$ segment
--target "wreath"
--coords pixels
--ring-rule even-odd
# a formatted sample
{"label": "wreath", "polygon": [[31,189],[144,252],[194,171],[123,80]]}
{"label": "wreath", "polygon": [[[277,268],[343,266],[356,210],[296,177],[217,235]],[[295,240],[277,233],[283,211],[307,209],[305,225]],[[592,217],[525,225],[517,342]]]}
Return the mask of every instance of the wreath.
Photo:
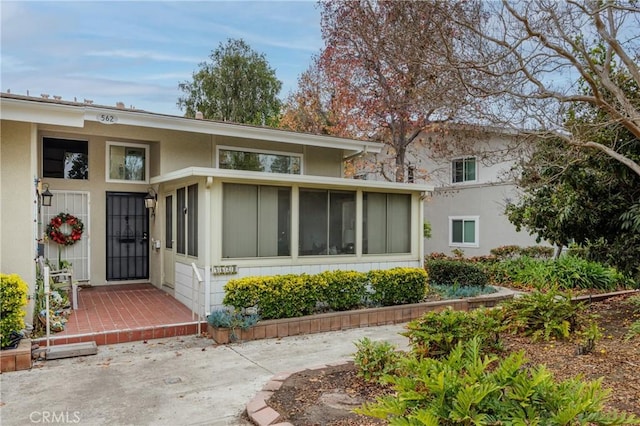
{"label": "wreath", "polygon": [[[52,218],[47,228],[46,232],[50,239],[58,244],[68,246],[75,244],[79,240],[81,239],[84,228],[83,223],[76,217],[70,214],[65,213],[61,213]],[[60,227],[66,223],[71,229],[71,233],[65,233],[60,230]]]}

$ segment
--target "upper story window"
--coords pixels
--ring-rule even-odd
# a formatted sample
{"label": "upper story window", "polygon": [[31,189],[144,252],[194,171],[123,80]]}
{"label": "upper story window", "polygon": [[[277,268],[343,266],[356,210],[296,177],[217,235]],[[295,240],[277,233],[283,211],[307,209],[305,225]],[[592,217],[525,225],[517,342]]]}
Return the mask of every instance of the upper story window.
{"label": "upper story window", "polygon": [[107,142],[107,181],[143,182],[144,183],[148,182],[148,154],[149,148],[147,145],[110,142]]}
{"label": "upper story window", "polygon": [[88,179],[88,142],[83,140],[74,140],[44,137],[43,140],[43,177],[48,178],[75,179]]}
{"label": "upper story window", "polygon": [[267,152],[243,148],[242,151],[236,148],[226,147],[218,147],[218,167],[222,169],[227,169],[253,171],[272,173],[297,174],[301,174],[302,164],[302,155],[300,154],[277,152]]}
{"label": "upper story window", "polygon": [[460,158],[452,160],[452,182],[455,183],[469,182],[473,182],[477,181],[477,176],[476,157],[467,157],[465,158]]}

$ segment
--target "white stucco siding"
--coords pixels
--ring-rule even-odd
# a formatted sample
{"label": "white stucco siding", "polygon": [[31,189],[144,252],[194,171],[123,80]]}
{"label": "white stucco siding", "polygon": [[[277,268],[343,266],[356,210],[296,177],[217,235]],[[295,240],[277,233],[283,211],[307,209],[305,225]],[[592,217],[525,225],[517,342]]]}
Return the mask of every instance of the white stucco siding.
{"label": "white stucco siding", "polygon": [[[504,214],[504,208],[508,199],[514,200],[517,196],[517,191],[515,185],[503,184],[494,186],[480,185],[459,188],[454,191],[436,191],[431,199],[426,202],[425,209],[425,218],[430,222],[432,230],[432,237],[425,240],[425,253],[440,252],[450,255],[453,249],[460,248],[468,256],[488,255],[491,249],[504,245],[513,245],[528,246],[537,244],[534,237],[529,235],[526,231],[516,232],[515,227]],[[450,228],[451,217],[456,218],[478,218],[477,226],[479,227],[477,247],[463,247],[451,243]]]}

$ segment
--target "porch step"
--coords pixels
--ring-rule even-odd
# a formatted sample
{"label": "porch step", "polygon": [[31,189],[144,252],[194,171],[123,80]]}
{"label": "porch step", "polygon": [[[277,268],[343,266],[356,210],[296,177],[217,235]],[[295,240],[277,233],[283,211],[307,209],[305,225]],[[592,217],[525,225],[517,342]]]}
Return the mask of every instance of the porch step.
{"label": "porch step", "polygon": [[96,355],[98,350],[95,341],[90,342],[86,342],[52,346],[47,348],[45,354],[46,359],[49,360],[75,357],[91,355]]}
{"label": "porch step", "polygon": [[[70,335],[54,335],[50,336],[50,346],[67,345],[80,343],[93,342],[98,346],[103,345],[141,341],[178,336],[195,335],[198,331],[198,322],[182,323],[144,327],[132,329],[112,330],[100,332]],[[45,337],[32,340],[42,347],[47,346],[47,341]],[[207,331],[207,325],[205,321],[201,325],[201,331]]]}

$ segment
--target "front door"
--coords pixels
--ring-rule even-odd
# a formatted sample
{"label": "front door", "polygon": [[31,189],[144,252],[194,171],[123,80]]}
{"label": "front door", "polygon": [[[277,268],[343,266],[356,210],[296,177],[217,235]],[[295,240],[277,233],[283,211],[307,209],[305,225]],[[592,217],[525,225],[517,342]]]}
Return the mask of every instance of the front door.
{"label": "front door", "polygon": [[106,227],[106,268],[108,281],[147,280],[149,276],[149,226],[148,215],[144,200],[146,193],[107,192],[106,207],[106,216],[107,220]]}

